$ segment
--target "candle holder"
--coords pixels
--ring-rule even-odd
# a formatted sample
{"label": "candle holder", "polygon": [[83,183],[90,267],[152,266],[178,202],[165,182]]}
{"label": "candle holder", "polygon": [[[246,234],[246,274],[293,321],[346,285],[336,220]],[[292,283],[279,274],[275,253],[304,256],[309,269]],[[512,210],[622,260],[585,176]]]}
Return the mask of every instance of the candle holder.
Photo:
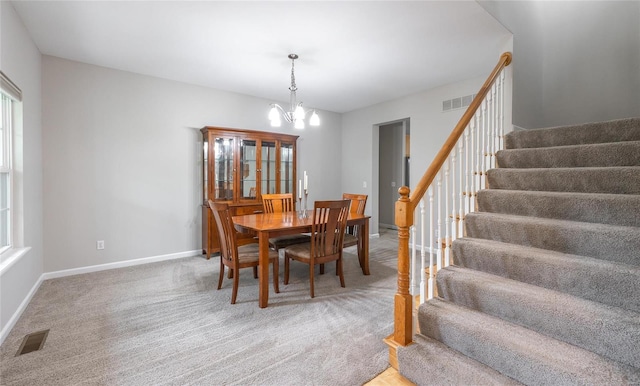
{"label": "candle holder", "polygon": [[298,218],[304,218],[304,212],[302,205],[302,197],[301,194],[298,198],[299,205],[298,206]]}
{"label": "candle holder", "polygon": [[306,218],[308,217],[307,210],[308,194],[308,190],[305,189],[304,192],[304,204],[302,208],[301,218]]}

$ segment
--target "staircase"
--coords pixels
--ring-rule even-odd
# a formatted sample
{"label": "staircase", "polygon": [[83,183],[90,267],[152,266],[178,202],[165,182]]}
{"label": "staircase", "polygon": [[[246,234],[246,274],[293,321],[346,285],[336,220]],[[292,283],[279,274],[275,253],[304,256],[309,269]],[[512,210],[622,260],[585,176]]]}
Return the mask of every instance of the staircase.
{"label": "staircase", "polygon": [[640,384],[640,117],[592,124],[512,132],[505,136],[505,149],[497,153],[498,168],[487,171],[487,188],[477,194],[478,211],[465,216],[465,236],[454,241],[452,247],[453,265],[438,271],[436,279],[438,296],[421,305],[418,311],[419,332],[411,345],[397,349],[400,374],[419,385],[465,384],[590,385],[617,385]]}

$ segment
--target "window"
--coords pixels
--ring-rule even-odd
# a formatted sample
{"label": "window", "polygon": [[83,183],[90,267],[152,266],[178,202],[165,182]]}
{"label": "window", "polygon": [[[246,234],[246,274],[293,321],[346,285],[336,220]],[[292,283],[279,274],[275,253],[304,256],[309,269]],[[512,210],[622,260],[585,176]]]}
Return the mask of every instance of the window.
{"label": "window", "polygon": [[0,254],[11,247],[11,182],[12,178],[11,161],[11,141],[12,113],[12,101],[4,92],[0,95],[1,101],[0,138]]}
{"label": "window", "polygon": [[16,115],[22,96],[20,90],[4,73],[0,72],[0,188],[0,254],[2,257],[15,246],[14,239],[14,210],[13,205],[15,201],[12,195],[14,187],[14,182],[13,175],[14,169],[13,150],[13,137],[17,122]]}

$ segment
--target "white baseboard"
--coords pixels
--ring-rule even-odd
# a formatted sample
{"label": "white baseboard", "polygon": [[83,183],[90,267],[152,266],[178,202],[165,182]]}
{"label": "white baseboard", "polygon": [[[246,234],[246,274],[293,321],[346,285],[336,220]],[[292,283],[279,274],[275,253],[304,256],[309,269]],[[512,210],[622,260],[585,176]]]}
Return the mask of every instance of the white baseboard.
{"label": "white baseboard", "polygon": [[174,259],[201,255],[203,250],[195,250],[182,252],[123,261],[65,270],[43,273],[39,278],[20,305],[14,313],[9,321],[0,332],[0,346],[9,334],[11,330],[15,325],[44,280],[57,278],[86,273],[133,266]]}
{"label": "white baseboard", "polygon": [[51,279],[86,273],[133,266],[169,260],[174,259],[194,256],[203,254],[201,250],[191,250],[193,251],[188,251],[156,256],[103,264],[65,270],[50,272],[43,274],[43,280]]}
{"label": "white baseboard", "polygon": [[0,332],[0,345],[2,345],[12,329],[15,325],[26,308],[34,295],[40,286],[43,280],[43,275],[41,275],[27,295],[21,303],[8,322]]}

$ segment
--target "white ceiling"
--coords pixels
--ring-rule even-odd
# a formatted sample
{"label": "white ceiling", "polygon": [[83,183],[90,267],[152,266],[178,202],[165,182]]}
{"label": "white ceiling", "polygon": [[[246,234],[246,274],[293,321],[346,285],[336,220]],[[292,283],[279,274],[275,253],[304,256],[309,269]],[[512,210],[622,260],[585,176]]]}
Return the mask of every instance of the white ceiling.
{"label": "white ceiling", "polygon": [[299,98],[306,106],[340,113],[413,94],[445,84],[482,75],[488,75],[499,58],[496,54],[511,34],[474,1],[325,1],[319,2],[291,1],[13,1],[13,5],[42,53],[67,59],[279,101],[288,101],[291,62],[286,55],[296,52],[300,57],[294,65]]}

